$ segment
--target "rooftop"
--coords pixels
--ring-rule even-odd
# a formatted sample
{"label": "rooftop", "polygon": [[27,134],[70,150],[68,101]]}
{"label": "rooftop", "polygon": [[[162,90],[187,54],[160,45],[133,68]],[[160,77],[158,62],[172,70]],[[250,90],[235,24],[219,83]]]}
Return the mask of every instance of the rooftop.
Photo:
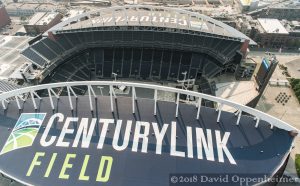
{"label": "rooftop", "polygon": [[29,21],[28,25],[34,25],[47,13],[42,12],[38,12],[34,14]]}
{"label": "rooftop", "polygon": [[62,20],[64,21],[68,19],[79,15],[85,12],[83,11],[85,10],[79,9],[75,9],[73,10],[69,10],[67,14]]}
{"label": "rooftop", "polygon": [[0,79],[9,79],[11,74],[19,67],[25,62],[27,61],[20,53],[21,50],[28,46],[28,42],[31,38],[26,36],[19,37],[21,36],[0,36]]}
{"label": "rooftop", "polygon": [[123,6],[98,9],[97,11],[87,12],[69,19],[53,27],[50,31],[56,32],[57,31],[67,31],[77,29],[83,29],[96,27],[123,26],[143,26],[175,28],[186,30],[196,31],[228,37],[243,39],[249,39],[251,44],[257,44],[246,36],[240,32],[233,28],[223,23],[205,15],[176,8],[159,7],[155,6],[141,5],[134,5],[132,6]]}
{"label": "rooftop", "polygon": [[29,21],[28,25],[43,25],[47,24],[46,25],[50,23],[58,14],[59,13],[48,13],[42,12],[39,12],[35,13]]}
{"label": "rooftop", "polygon": [[266,33],[271,33],[284,34],[288,34],[288,32],[285,28],[280,22],[278,19],[271,19],[263,18],[259,18],[258,21]]}
{"label": "rooftop", "polygon": [[40,25],[49,24],[58,14],[59,13],[46,13],[42,18],[42,19],[40,20],[35,24]]}
{"label": "rooftop", "polygon": [[298,0],[292,0],[285,2],[276,4],[276,5],[270,7],[270,8],[285,9],[300,9],[300,1]]}

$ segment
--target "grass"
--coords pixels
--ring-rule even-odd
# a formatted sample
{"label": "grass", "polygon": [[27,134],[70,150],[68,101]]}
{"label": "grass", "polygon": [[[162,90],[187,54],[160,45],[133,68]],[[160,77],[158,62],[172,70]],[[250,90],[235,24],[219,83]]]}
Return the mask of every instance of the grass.
{"label": "grass", "polygon": [[292,88],[294,91],[297,98],[300,104],[300,79],[296,79],[292,78],[290,79],[290,83],[292,87]]}
{"label": "grass", "polygon": [[300,176],[300,154],[296,154],[295,162],[296,170],[299,178]]}

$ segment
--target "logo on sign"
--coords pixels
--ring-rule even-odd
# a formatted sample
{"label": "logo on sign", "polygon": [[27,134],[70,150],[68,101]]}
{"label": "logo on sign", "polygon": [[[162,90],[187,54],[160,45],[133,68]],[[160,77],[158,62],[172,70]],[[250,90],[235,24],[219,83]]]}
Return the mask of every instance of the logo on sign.
{"label": "logo on sign", "polygon": [[20,116],[13,129],[5,144],[0,153],[0,155],[4,154],[11,151],[22,148],[32,146],[32,145],[37,134],[41,126],[46,115],[46,113],[22,113]]}

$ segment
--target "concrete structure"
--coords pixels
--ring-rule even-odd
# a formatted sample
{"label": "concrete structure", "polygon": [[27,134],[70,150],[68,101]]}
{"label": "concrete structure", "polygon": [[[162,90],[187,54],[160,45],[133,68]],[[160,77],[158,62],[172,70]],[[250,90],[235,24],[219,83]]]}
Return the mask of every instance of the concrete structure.
{"label": "concrete structure", "polygon": [[257,29],[257,33],[255,37],[255,40],[263,47],[281,48],[285,46],[289,37],[289,33],[278,19],[258,19],[257,22],[258,23],[256,29]]}
{"label": "concrete structure", "polygon": [[30,19],[28,24],[23,26],[28,34],[35,34],[44,33],[44,32],[60,22],[62,18],[62,15],[58,13],[50,13],[38,12]]}
{"label": "concrete structure", "polygon": [[258,21],[266,33],[273,33],[284,34],[288,34],[288,32],[280,22],[279,20],[275,19],[258,19]]}
{"label": "concrete structure", "polygon": [[282,21],[285,27],[289,33],[289,38],[286,45],[287,48],[295,49],[299,49],[300,47],[300,22],[298,21]]}
{"label": "concrete structure", "polygon": [[280,19],[295,20],[299,20],[300,18],[300,5],[299,0],[294,0],[292,1],[285,1],[282,3],[274,3],[267,7],[250,12],[249,11],[249,15],[253,16],[256,18],[269,18]]}
{"label": "concrete structure", "polygon": [[9,15],[8,15],[6,10],[5,7],[0,5],[0,28],[4,27],[5,26],[10,23],[10,20]]}
{"label": "concrete structure", "polygon": [[248,11],[250,10],[254,10],[258,8],[259,4],[259,0],[241,0],[237,1],[239,2],[239,7],[242,12]]}
{"label": "concrete structure", "polygon": [[255,20],[253,20],[251,16],[245,15],[247,16],[243,16],[236,18],[238,19],[235,19],[236,24],[236,28],[243,33],[249,37],[253,37],[253,33],[255,28]]}

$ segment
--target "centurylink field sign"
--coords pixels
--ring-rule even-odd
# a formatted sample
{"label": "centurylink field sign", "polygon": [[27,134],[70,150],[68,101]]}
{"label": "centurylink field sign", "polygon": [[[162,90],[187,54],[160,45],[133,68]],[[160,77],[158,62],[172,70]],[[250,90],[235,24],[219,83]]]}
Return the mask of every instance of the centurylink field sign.
{"label": "centurylink field sign", "polygon": [[[238,126],[236,124],[237,117],[232,113],[222,111],[222,119],[218,124],[216,120],[218,113],[213,108],[201,107],[201,116],[198,121],[194,116],[198,113],[194,105],[180,104],[178,118],[174,117],[176,104],[169,102],[158,102],[157,116],[153,115],[153,100],[145,99],[139,99],[137,103],[136,115],[131,113],[131,99],[126,97],[119,97],[115,113],[111,113],[109,97],[99,97],[94,112],[90,112],[89,98],[84,96],[78,98],[78,106],[71,112],[68,97],[61,96],[58,103],[57,110],[53,111],[47,99],[42,100],[39,111],[32,114],[32,102],[28,101],[24,103],[22,113],[13,101],[5,111],[0,110],[0,172],[27,185],[60,186],[70,185],[74,186],[93,185],[118,186],[164,186],[169,185],[169,175],[181,173],[206,175],[211,173],[216,174],[244,174],[248,175],[257,174],[258,170],[264,175],[271,175],[290,148],[292,139],[285,130],[271,129],[265,121],[261,121],[258,128],[254,128],[255,122],[251,117],[242,117]],[[274,146],[276,142],[276,151],[272,150]]]}
{"label": "centurylink field sign", "polygon": [[[186,150],[181,150],[176,147],[177,136],[176,132],[178,124],[174,121],[169,124],[165,123],[161,126],[154,122],[125,120],[118,119],[118,120],[103,118],[89,118],[67,117],[60,113],[52,114],[49,119],[45,120],[46,113],[22,113],[16,123],[2,149],[0,155],[7,156],[14,151],[18,150],[21,154],[23,149],[28,148],[29,150],[34,143],[42,148],[45,151],[35,151],[24,173],[29,178],[38,172],[42,174],[45,179],[50,177],[53,172],[59,172],[57,179],[66,180],[70,179],[70,171],[78,172],[75,178],[81,181],[109,182],[111,178],[110,174],[115,162],[113,157],[108,154],[104,156],[92,157],[95,154],[86,154],[78,160],[77,153],[66,153],[62,158],[61,150],[57,152],[53,150],[50,152],[46,149],[67,149],[71,148],[76,149],[93,149],[99,151],[107,147],[104,146],[108,133],[113,133],[111,144],[112,148],[115,152],[126,151],[131,151],[135,153],[145,154],[149,153],[149,138],[153,136],[156,142],[154,146],[155,151],[153,153],[157,156],[161,156],[163,152],[163,141],[168,132],[170,135],[170,142],[169,149],[164,148],[171,157],[187,158],[219,162],[224,163],[224,156],[230,164],[237,164],[227,147],[227,143],[230,136],[230,132],[225,132],[223,136],[219,130],[201,129],[203,128],[186,126]],[[62,129],[55,135],[51,135],[51,130],[55,125],[61,125]],[[91,142],[93,135],[99,132],[99,135],[96,140],[95,146],[91,146]],[[87,170],[90,165],[97,168],[92,171],[97,173],[90,176]],[[43,123],[45,126],[40,138],[36,138]],[[74,164],[80,164],[80,170],[72,170]],[[99,123],[103,128],[95,133],[95,131]],[[78,124],[76,131],[71,125],[75,123]],[[109,131],[110,125],[114,125],[114,131]],[[91,161],[91,159],[97,159],[97,161]],[[153,135],[149,132],[153,130]],[[69,136],[75,136],[73,139]]]}

